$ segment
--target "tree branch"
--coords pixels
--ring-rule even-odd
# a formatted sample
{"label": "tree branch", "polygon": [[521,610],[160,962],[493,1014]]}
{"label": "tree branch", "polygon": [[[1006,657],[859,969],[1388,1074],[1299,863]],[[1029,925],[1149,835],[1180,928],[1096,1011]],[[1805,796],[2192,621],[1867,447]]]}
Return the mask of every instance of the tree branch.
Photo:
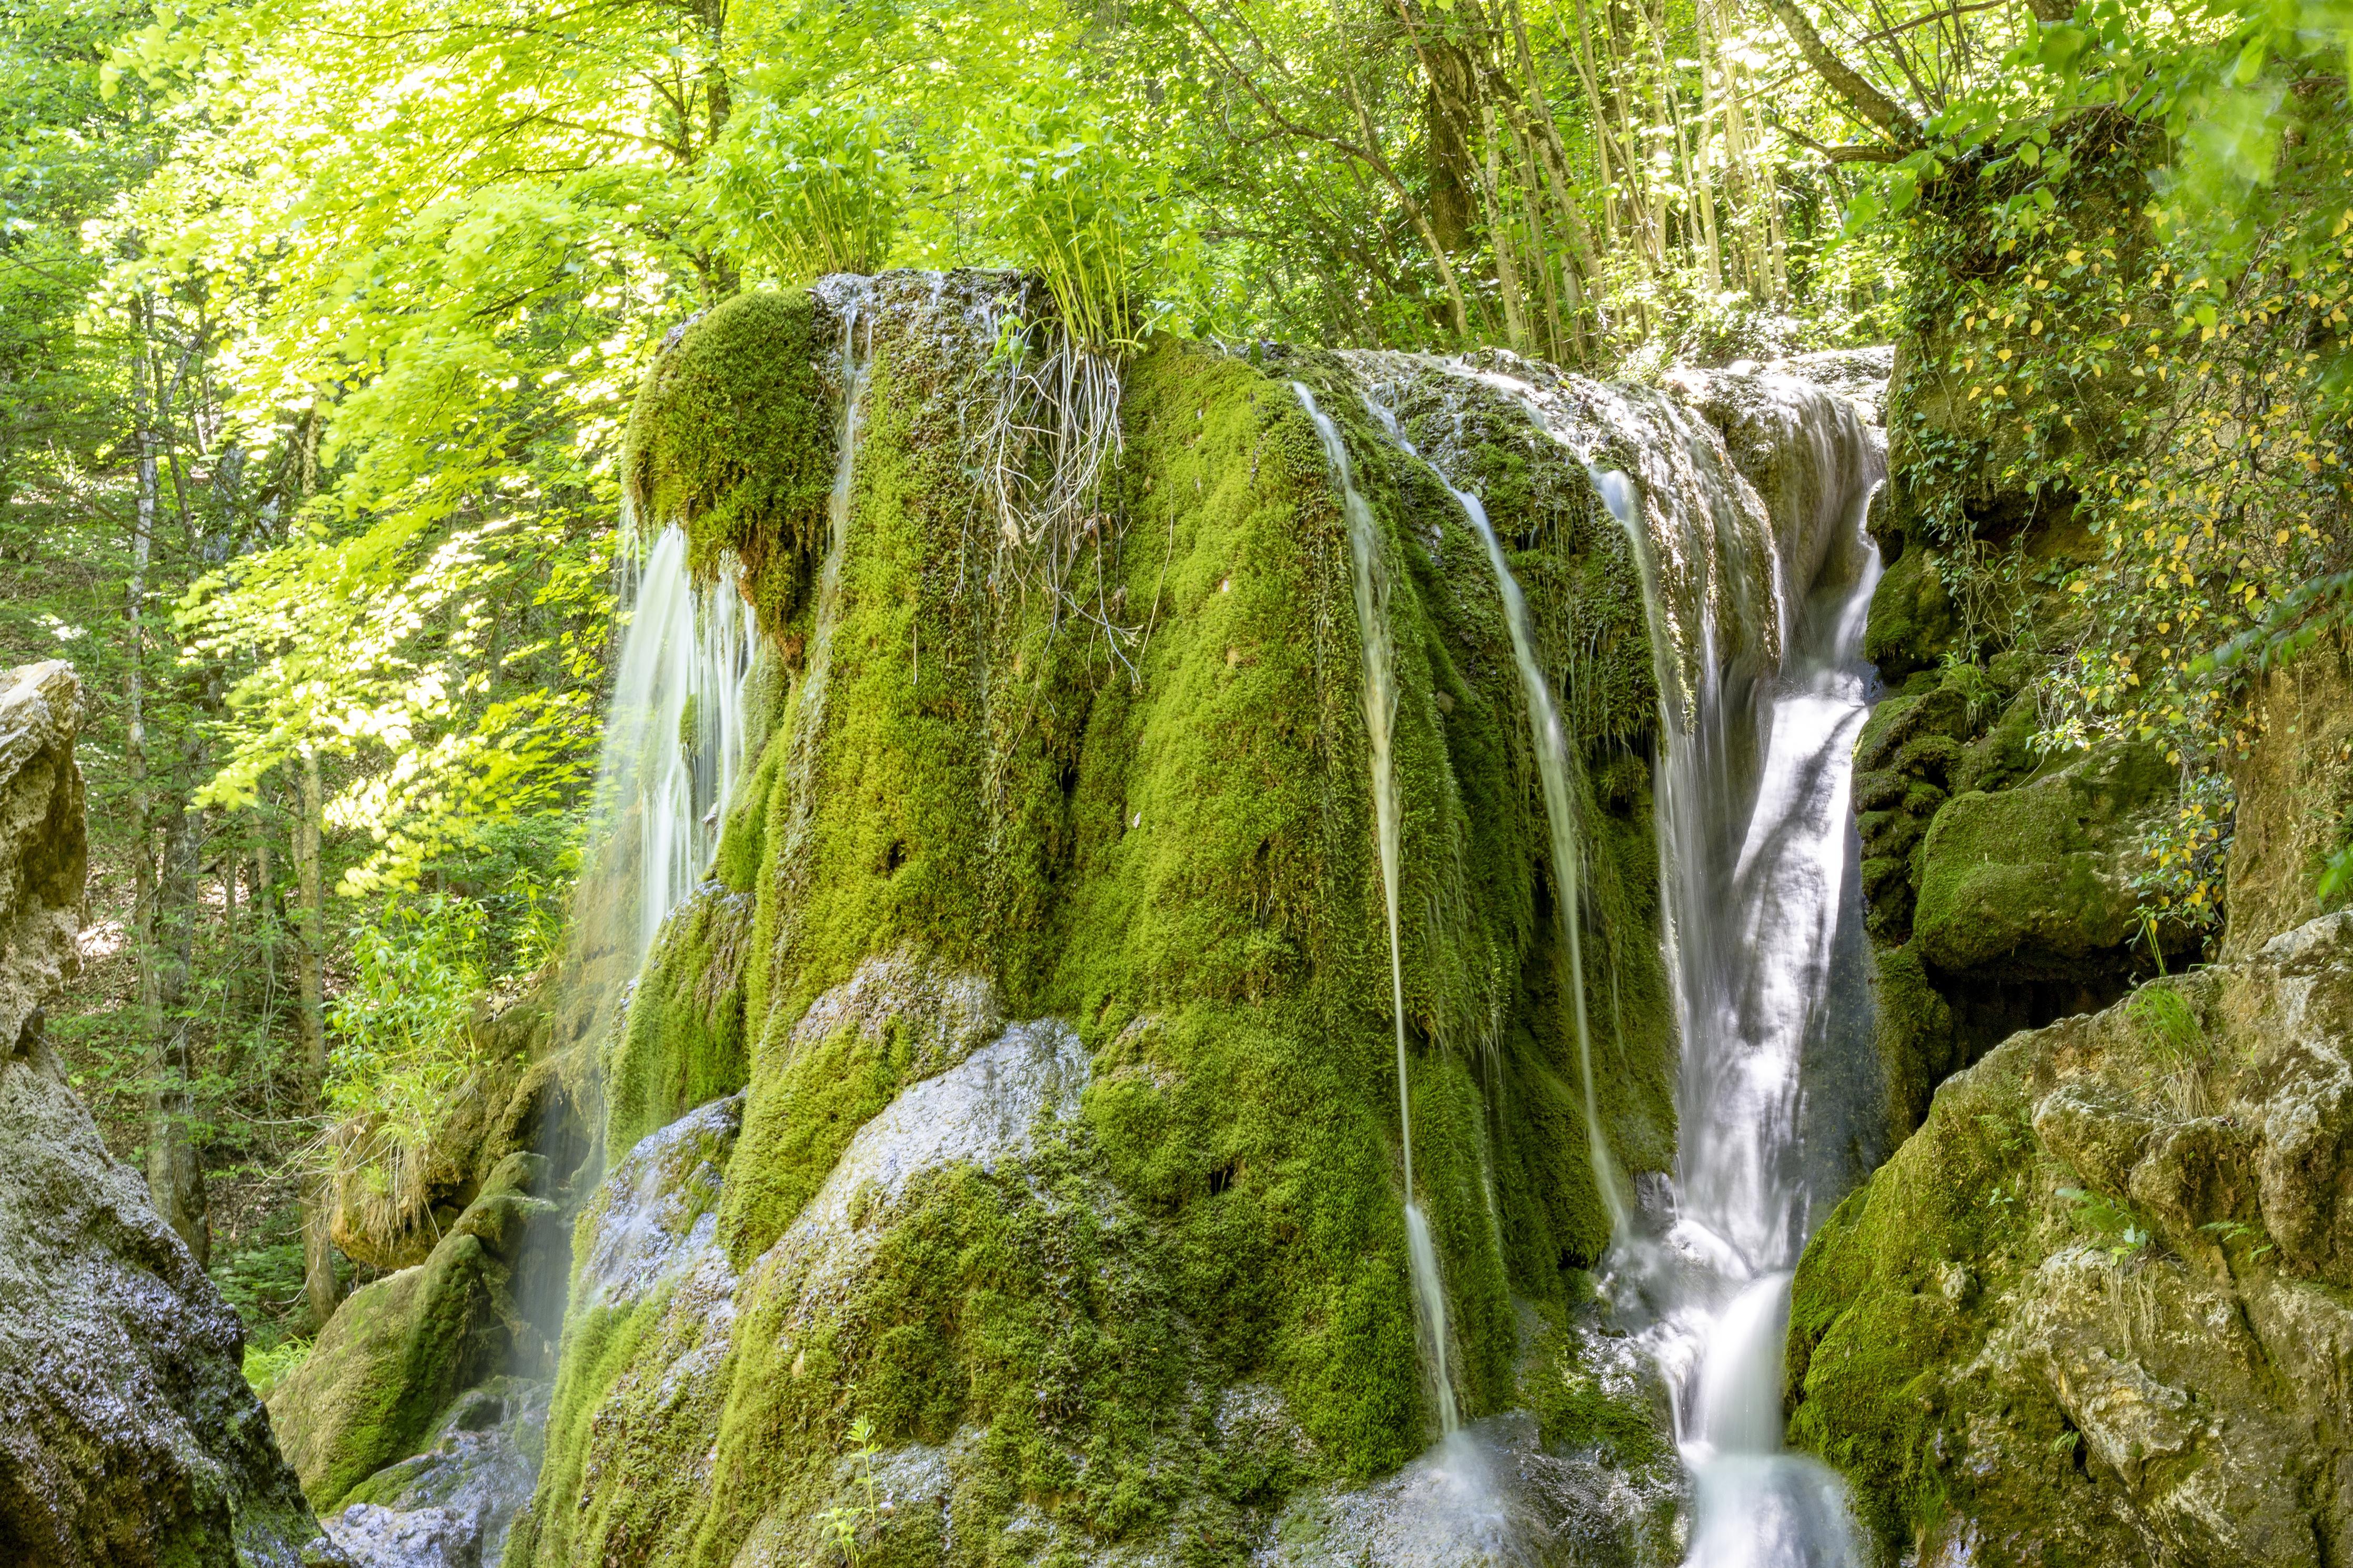
{"label": "tree branch", "polygon": [[1921,127],[1911,115],[1831,50],[1795,0],[1768,0],[1773,10],[1811,68],[1847,104],[1858,117],[1874,125],[1906,150],[1918,146],[1923,141]]}

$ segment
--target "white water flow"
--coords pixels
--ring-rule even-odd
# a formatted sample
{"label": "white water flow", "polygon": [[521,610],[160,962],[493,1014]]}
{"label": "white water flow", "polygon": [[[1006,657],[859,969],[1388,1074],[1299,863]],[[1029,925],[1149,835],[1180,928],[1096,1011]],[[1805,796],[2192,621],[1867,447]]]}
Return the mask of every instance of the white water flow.
{"label": "white water flow", "polygon": [[1447,1366],[1448,1331],[1446,1300],[1432,1237],[1414,1194],[1410,1107],[1399,936],[1400,826],[1393,777],[1393,738],[1397,701],[1388,608],[1389,587],[1377,519],[1354,482],[1350,460],[1341,434],[1304,384],[1294,382],[1292,388],[1314,423],[1335,474],[1348,534],[1364,671],[1363,689],[1390,964],[1409,1258],[1419,1327],[1443,1433],[1451,1435],[1461,1426]]}
{"label": "white water flow", "polygon": [[1622,477],[1601,492],[1642,548],[1655,642],[1668,636],[1662,560],[1701,578],[1683,583],[1683,625],[1698,635],[1679,661],[1694,680],[1677,692],[1661,650],[1666,742],[1657,797],[1674,986],[1683,1037],[1675,1218],[1665,1240],[1677,1266],[1653,1277],[1664,1362],[1678,1378],[1677,1436],[1695,1488],[1694,1568],[1824,1568],[1860,1563],[1840,1482],[1822,1466],[1782,1450],[1781,1371],[1792,1272],[1810,1226],[1802,1065],[1868,1018],[1868,994],[1840,972],[1841,938],[1860,921],[1850,805],[1852,746],[1868,711],[1871,675],[1860,648],[1879,560],[1862,528],[1883,467],[1882,451],[1851,403],[1820,390],[1787,382],[1764,387],[1778,427],[1782,494],[1769,498],[1769,564],[1770,603],[1745,606],[1764,624],[1729,625],[1745,595],[1719,591],[1713,577],[1754,574],[1725,525],[1747,505],[1709,431],[1696,505],[1644,502]]}
{"label": "white water flow", "polygon": [[707,591],[695,585],[689,569],[687,535],[673,523],[656,540],[644,563],[622,649],[604,745],[603,799],[616,829],[624,831],[628,815],[638,816],[633,971],[641,964],[669,913],[687,897],[710,865],[727,793],[743,764],[745,742],[744,689],[756,641],[752,610],[740,591],[733,561],[722,562],[718,583]]}
{"label": "white water flow", "polygon": [[1678,1089],[1678,1168],[1667,1214],[1648,1204],[1613,1248],[1607,1290],[1671,1386],[1677,1444],[1694,1484],[1689,1568],[1853,1568],[1862,1563],[1839,1478],[1812,1459],[1783,1450],[1780,1379],[1792,1274],[1819,1199],[1835,1199],[1841,1151],[1828,1148],[1835,1108],[1808,1104],[1805,1063],[1839,1058],[1869,1038],[1870,1002],[1859,963],[1860,900],[1850,806],[1852,747],[1868,710],[1872,675],[1860,648],[1879,561],[1862,524],[1885,466],[1881,440],[1846,397],[1773,374],[1703,379],[1694,391],[1769,447],[1765,496],[1734,469],[1722,437],[1691,408],[1666,395],[1590,386],[1545,390],[1505,374],[1461,373],[1519,399],[1540,426],[1577,453],[1640,558],[1662,702],[1662,742],[1656,799],[1669,963],[1683,1043]]}
{"label": "white water flow", "polygon": [[[1495,575],[1522,688],[1543,795],[1557,887],[1556,903],[1567,951],[1588,1161],[1615,1238],[1625,1233],[1629,1217],[1625,1189],[1599,1120],[1582,955],[1582,864],[1566,731],[1542,664],[1525,597],[1479,496],[1455,486],[1450,477],[1432,461],[1430,468],[1465,512],[1482,540]],[[1365,405],[1403,450],[1421,457],[1404,434],[1394,412],[1366,393]]]}

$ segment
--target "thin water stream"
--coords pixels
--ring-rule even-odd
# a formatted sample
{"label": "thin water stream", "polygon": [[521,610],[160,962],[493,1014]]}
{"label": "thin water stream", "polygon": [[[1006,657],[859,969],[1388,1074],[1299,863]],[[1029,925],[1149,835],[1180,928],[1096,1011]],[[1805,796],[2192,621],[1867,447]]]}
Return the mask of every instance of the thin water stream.
{"label": "thin water stream", "polygon": [[[1846,1180],[1835,1110],[1806,1068],[1867,1054],[1870,1026],[1850,797],[1852,746],[1869,709],[1872,671],[1860,655],[1864,617],[1880,567],[1862,521],[1885,466],[1879,437],[1848,399],[1791,378],[1763,375],[1693,383],[1685,396],[1575,381],[1542,385],[1488,365],[1422,361],[1415,373],[1441,372],[1510,397],[1583,465],[1640,561],[1662,712],[1656,803],[1667,957],[1682,1039],[1676,1172],[1631,1213],[1620,1203],[1603,1289],[1620,1324],[1652,1360],[1670,1389],[1675,1437],[1694,1489],[1689,1568],[1855,1568],[1862,1560],[1835,1473],[1783,1447],[1779,1385],[1791,1276],[1811,1225]],[[1574,816],[1556,710],[1535,658],[1524,601],[1478,497],[1454,490],[1495,566],[1537,746],[1558,864],[1575,865]],[[1768,494],[1742,477],[1696,402],[1707,402],[1771,455],[1757,470]]]}
{"label": "thin water stream", "polygon": [[[1482,541],[1495,576],[1521,684],[1545,805],[1553,864],[1559,885],[1556,903],[1567,952],[1588,1162],[1614,1237],[1624,1234],[1629,1217],[1625,1188],[1599,1118],[1583,963],[1582,867],[1570,759],[1566,734],[1543,664],[1525,597],[1481,500],[1431,462],[1431,469],[1469,519]],[[1422,457],[1405,435],[1394,411],[1367,392],[1366,406],[1404,451]]]}
{"label": "thin water stream", "polygon": [[1388,606],[1389,588],[1377,521],[1356,485],[1342,434],[1304,384],[1294,381],[1292,388],[1314,425],[1335,478],[1349,537],[1355,599],[1361,640],[1364,699],[1390,965],[1409,1248],[1418,1321],[1443,1434],[1454,1434],[1461,1423],[1447,1365],[1447,1304],[1432,1237],[1414,1192],[1410,1106],[1399,933],[1401,851],[1398,807],[1395,794],[1393,741],[1397,700]]}
{"label": "thin water stream", "polygon": [[664,921],[700,880],[715,847],[719,810],[744,757],[744,693],[755,637],[751,609],[736,584],[733,562],[722,563],[719,582],[707,591],[698,588],[689,573],[687,534],[674,522],[663,530],[647,557],[623,646],[607,735],[605,773],[620,816],[635,810],[638,824],[634,970],[650,950]]}

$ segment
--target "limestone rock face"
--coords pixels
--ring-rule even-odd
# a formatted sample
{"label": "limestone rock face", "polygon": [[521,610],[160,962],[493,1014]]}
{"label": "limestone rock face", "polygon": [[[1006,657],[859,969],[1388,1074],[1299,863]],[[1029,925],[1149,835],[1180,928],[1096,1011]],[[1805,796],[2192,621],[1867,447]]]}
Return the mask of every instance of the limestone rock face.
{"label": "limestone rock face", "polygon": [[0,1049],[25,1038],[26,1026],[74,966],[87,858],[81,777],[72,750],[80,718],[79,681],[69,663],[51,661],[0,674]]}
{"label": "limestone rock face", "polygon": [[2228,878],[2229,922],[2221,948],[2225,959],[2251,955],[2271,938],[2323,912],[2316,890],[2325,857],[2342,844],[2344,825],[2353,813],[2353,675],[2342,652],[2324,642],[2278,668],[2256,672],[2248,702],[2257,739],[2232,770],[2238,796]]}
{"label": "limestone rock face", "polygon": [[140,1174],[113,1160],[39,1036],[39,1011],[72,963],[85,867],[81,783],[73,754],[80,688],[69,666],[51,662],[0,676],[0,1561],[70,1568],[190,1564],[208,1568],[295,1568],[318,1530],[240,1369],[243,1334],[237,1317],[152,1205]]}
{"label": "limestone rock face", "polygon": [[1922,1561],[1982,1564],[2149,1562],[2188,1564],[2321,1564],[2353,1552],[2353,1493],[2341,1483],[2353,1447],[2353,914],[2337,914],[2282,934],[2240,963],[2150,983],[2114,1007],[2018,1036],[1942,1086],[1922,1130],[1831,1218],[1808,1250],[1795,1286],[1787,1388],[1794,1436],[1847,1471],[1883,1533],[1901,1542],[1927,1529]]}

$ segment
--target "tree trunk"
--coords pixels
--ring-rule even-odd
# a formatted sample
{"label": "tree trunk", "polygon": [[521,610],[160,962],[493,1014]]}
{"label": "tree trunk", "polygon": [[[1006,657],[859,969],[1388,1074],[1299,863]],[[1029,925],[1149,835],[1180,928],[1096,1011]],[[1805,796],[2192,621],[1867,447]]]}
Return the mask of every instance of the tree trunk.
{"label": "tree trunk", "polygon": [[1433,44],[1421,52],[1425,69],[1424,115],[1429,164],[1429,205],[1430,223],[1440,243],[1451,254],[1461,255],[1472,243],[1473,205],[1471,139],[1462,110],[1470,91],[1470,70],[1460,51],[1442,44]]}
{"label": "tree trunk", "polygon": [[155,930],[150,948],[153,969],[149,1140],[146,1173],[151,1195],[160,1214],[189,1247],[202,1268],[209,1263],[208,1202],[193,1127],[195,1068],[188,990],[193,963],[201,850],[200,817],[186,808],[188,789],[202,768],[203,752],[192,731],[164,807],[163,848],[155,900]]}
{"label": "tree trunk", "polygon": [[[143,608],[160,508],[163,385],[152,351],[153,305],[143,297],[134,309],[138,330],[132,369],[132,414],[138,458],[132,571],[125,591],[130,653],[126,680],[125,764],[132,786],[135,834],[132,943],[137,958],[139,1021],[144,1046],[147,1131],[144,1170],[153,1205],[202,1264],[208,1263],[209,1234],[201,1173],[190,1131],[188,1041],[184,1016],[187,958],[179,930],[193,900],[187,857],[193,850],[186,814],[172,800],[159,812],[151,777],[147,725]],[[159,880],[155,831],[159,816],[164,825]]]}
{"label": "tree trunk", "polygon": [[[322,790],[316,750],[307,746],[303,749],[300,802],[295,832],[295,854],[300,889],[296,952],[304,1099],[313,1115],[323,1110],[323,1084],[327,1058],[323,1015],[323,890],[321,858]],[[322,1172],[306,1198],[304,1217],[305,1289],[315,1328],[323,1328],[342,1299],[329,1237],[329,1209],[332,1190],[331,1178]]]}

